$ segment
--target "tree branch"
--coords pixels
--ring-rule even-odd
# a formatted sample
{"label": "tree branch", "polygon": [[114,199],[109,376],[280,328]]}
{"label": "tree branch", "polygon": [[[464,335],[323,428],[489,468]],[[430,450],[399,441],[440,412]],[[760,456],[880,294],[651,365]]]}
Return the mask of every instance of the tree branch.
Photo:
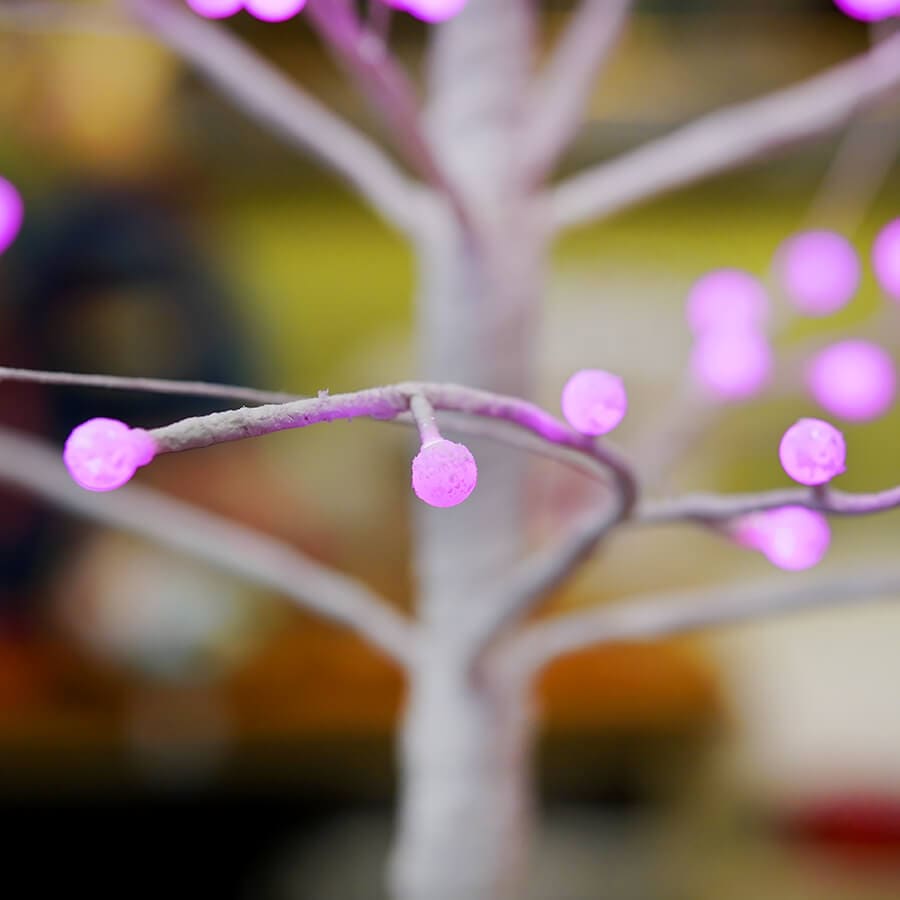
{"label": "tree branch", "polygon": [[558,230],[609,215],[695,181],[763,157],[787,145],[821,135],[845,122],[851,115],[900,85],[900,33],[883,41],[869,51],[794,86],[713,113],[610,162],[603,163],[560,183],[550,195],[552,221]]}
{"label": "tree branch", "polygon": [[873,561],[842,574],[820,573],[814,576],[787,576],[741,587],[731,585],[650,595],[621,604],[571,613],[530,626],[511,638],[500,648],[491,663],[520,677],[535,674],[544,666],[561,656],[603,644],[657,639],[670,635],[750,620],[773,614],[783,614],[866,600],[900,592],[900,567]]}
{"label": "tree branch", "polygon": [[581,5],[570,19],[550,59],[535,84],[531,106],[533,111],[525,142],[525,168],[535,183],[550,171],[578,128],[584,108],[588,102],[597,77],[620,33],[626,19],[631,0],[582,0]]}
{"label": "tree branch", "polygon": [[236,105],[294,146],[311,151],[323,162],[352,184],[385,220],[407,233],[414,233],[421,221],[421,205],[429,193],[407,177],[373,141],[323,106],[228,31],[165,0],[122,0],[136,18],[163,43],[209,79]]}
{"label": "tree branch", "polygon": [[415,657],[417,629],[367,586],[301,554],[298,550],[280,541],[147,488],[128,486],[113,494],[98,494],[80,489],[70,479],[56,450],[35,439],[0,427],[0,480],[28,491],[79,516],[144,537],[186,555],[203,560],[250,581],[287,595],[300,607],[349,628],[403,666],[412,666]]}

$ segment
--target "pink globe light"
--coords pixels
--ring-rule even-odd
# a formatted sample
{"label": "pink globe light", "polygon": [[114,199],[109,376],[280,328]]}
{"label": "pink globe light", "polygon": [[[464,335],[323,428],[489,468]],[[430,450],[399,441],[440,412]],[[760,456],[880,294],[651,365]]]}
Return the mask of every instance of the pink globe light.
{"label": "pink globe light", "polygon": [[764,286],[755,278],[742,270],[725,268],[709,272],[694,283],[689,293],[686,308],[686,316],[690,328],[697,335],[713,330],[742,330],[758,328],[765,324],[768,314],[769,301]]}
{"label": "pink globe light", "polygon": [[19,232],[24,218],[24,205],[18,190],[8,181],[0,176],[0,253],[2,253],[12,244]]}
{"label": "pink globe light", "polygon": [[72,478],[80,487],[93,491],[109,491],[120,487],[129,481],[138,467],[145,465],[153,459],[157,448],[147,432],[131,428],[119,420],[104,418],[94,418],[79,425],[71,432],[64,446],[63,459]]}
{"label": "pink globe light", "polygon": [[842,433],[829,423],[818,419],[804,418],[799,420],[784,433],[779,448],[780,461],[786,473],[798,483],[811,486],[824,484],[846,470],[846,446]]}
{"label": "pink globe light", "polygon": [[412,487],[417,497],[432,506],[443,508],[456,506],[466,500],[475,488],[477,481],[477,467],[474,457],[465,445],[441,439],[424,445],[412,462]]}
{"label": "pink globe light", "polygon": [[697,382],[719,397],[728,400],[744,400],[757,394],[768,384],[773,366],[773,358],[769,343],[763,335],[753,331],[708,332],[697,339],[693,348],[690,363],[692,373]]}
{"label": "pink globe light", "polygon": [[283,22],[295,17],[306,6],[306,0],[245,0],[244,5],[247,11],[253,16],[261,21],[274,22]]}
{"label": "pink globe light", "polygon": [[896,374],[893,358],[877,344],[861,340],[845,340],[827,347],[814,357],[807,372],[807,383],[816,401],[830,413],[850,421],[864,421],[873,419],[885,413],[892,405],[896,392]]}
{"label": "pink globe light", "polygon": [[569,378],[562,391],[561,406],[565,418],[574,429],[584,434],[595,436],[608,433],[618,426],[626,414],[628,405],[626,390],[621,378],[603,370],[585,369],[577,372]]}
{"label": "pink globe light", "polygon": [[210,19],[223,19],[234,15],[240,11],[244,5],[243,0],[186,0],[187,4],[194,12],[203,17]]}
{"label": "pink globe light", "polygon": [[776,255],[776,268],[788,297],[799,310],[811,316],[822,316],[830,314],[845,306],[857,289],[860,278],[860,266],[856,250],[843,236],[831,231],[810,231],[795,235],[782,244]]}
{"label": "pink globe light", "polygon": [[388,0],[389,5],[405,11],[422,20],[431,23],[437,23],[445,21],[457,15],[465,6],[468,0]]}
{"label": "pink globe light", "polygon": [[831,533],[827,519],[819,512],[801,507],[791,506],[750,515],[744,518],[735,529],[735,535],[739,542],[763,553],[771,563],[785,570],[798,571],[810,568],[821,561],[830,545]]}
{"label": "pink globe light", "polygon": [[836,6],[848,16],[866,22],[880,21],[900,14],[900,0],[834,0]]}
{"label": "pink globe light", "polygon": [[876,277],[883,290],[893,299],[900,300],[900,219],[895,219],[882,229],[875,240],[872,253],[873,265]]}

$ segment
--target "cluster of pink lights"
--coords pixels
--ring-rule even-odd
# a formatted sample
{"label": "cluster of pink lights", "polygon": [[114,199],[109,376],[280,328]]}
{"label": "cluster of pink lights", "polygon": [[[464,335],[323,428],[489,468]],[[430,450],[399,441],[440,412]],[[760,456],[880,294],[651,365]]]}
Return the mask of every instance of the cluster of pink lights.
{"label": "cluster of pink lights", "polygon": [[281,22],[286,21],[294,17],[302,11],[306,4],[307,0],[186,0],[188,6],[200,16],[210,19],[224,19],[232,16],[245,9],[249,14],[260,20],[270,22]]}

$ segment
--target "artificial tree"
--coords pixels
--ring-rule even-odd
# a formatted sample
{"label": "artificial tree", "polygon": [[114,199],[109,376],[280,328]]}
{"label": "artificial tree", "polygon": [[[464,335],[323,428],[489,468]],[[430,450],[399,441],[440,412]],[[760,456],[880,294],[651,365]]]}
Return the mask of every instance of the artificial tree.
{"label": "artificial tree", "polygon": [[[108,495],[75,488],[53,451],[7,431],[0,437],[0,476],[87,517],[141,534],[277,589],[301,605],[350,628],[405,670],[410,686],[398,744],[401,785],[397,833],[387,879],[396,900],[480,900],[516,896],[523,878],[532,816],[533,681],[543,666],[563,654],[603,642],[642,639],[780,611],[860,599],[900,588],[900,567],[880,565],[820,578],[785,576],[766,583],[652,597],[532,622],[531,613],[615,528],[667,521],[698,525],[759,550],[788,569],[816,562],[827,540],[821,515],[862,515],[900,506],[900,487],[869,495],[848,494],[827,486],[844,465],[843,438],[825,421],[804,419],[787,432],[781,448],[785,469],[804,486],[748,495],[692,495],[655,499],[647,492],[708,419],[678,405],[632,459],[598,436],[612,428],[625,412],[625,391],[614,375],[596,369],[578,374],[562,400],[568,424],[531,403],[547,249],[560,233],[837,128],[900,85],[900,35],[888,36],[862,54],[793,87],[717,112],[629,152],[554,183],[554,168],[578,130],[584,105],[628,15],[629,0],[582,0],[545,62],[536,64],[538,9],[526,0],[408,0],[391,5],[432,23],[423,97],[388,47],[384,7],[374,0],[365,17],[347,0],[310,0],[303,14],[388,126],[401,162],[292,82],[221,25],[205,20],[245,9],[271,22],[299,13],[298,0],[120,0],[106,4],[0,3],[0,19],[17,27],[138,29],[171,48],[251,117],[344,177],[387,223],[408,238],[418,261],[417,331],[420,381],[308,399],[222,386],[0,369],[3,378],[194,393],[242,401],[252,405],[148,431],[98,419],[72,434],[65,457],[76,480],[96,492],[116,487],[155,455],[343,418],[365,416],[417,426],[423,445],[413,464],[413,485],[419,497],[412,555],[416,579],[416,616],[408,620],[369,588],[275,540],[135,485]],[[688,307],[697,338],[693,377],[721,396],[745,397],[763,386],[771,362],[759,305],[732,282]],[[534,551],[529,545],[524,486],[530,474],[521,454],[508,454],[508,444],[550,456],[603,483],[602,501],[552,542]],[[888,0],[842,0],[842,7],[862,18],[887,18],[900,10]],[[440,436],[436,414],[448,414],[453,441]],[[899,251],[886,239],[886,272]]]}

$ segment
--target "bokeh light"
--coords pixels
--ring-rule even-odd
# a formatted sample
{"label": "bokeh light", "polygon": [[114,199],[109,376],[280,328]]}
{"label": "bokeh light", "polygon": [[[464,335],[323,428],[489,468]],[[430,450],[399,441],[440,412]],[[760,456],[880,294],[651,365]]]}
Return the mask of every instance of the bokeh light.
{"label": "bokeh light", "polygon": [[389,0],[389,5],[405,11],[422,20],[431,23],[437,23],[448,20],[458,14],[466,6],[467,0]]}
{"label": "bokeh light", "polygon": [[860,278],[860,266],[857,253],[848,240],[839,234],[829,231],[810,231],[795,235],[783,243],[776,254],[776,270],[788,297],[799,310],[811,316],[823,316],[834,312],[846,305],[857,289]]}
{"label": "bokeh light", "polygon": [[444,508],[456,506],[466,500],[475,488],[477,481],[477,467],[474,457],[465,445],[442,439],[424,445],[412,461],[412,487],[417,497],[432,506]]}
{"label": "bokeh light", "polygon": [[131,428],[119,420],[106,418],[94,418],[79,425],[71,432],[64,446],[63,459],[72,478],[80,487],[93,491],[109,491],[120,487],[129,481],[138,467],[145,465],[152,460],[156,449],[152,440],[146,432]]}
{"label": "bokeh light", "polygon": [[760,392],[768,383],[773,368],[773,358],[769,343],[765,336],[754,331],[727,331],[704,334],[694,343],[690,363],[692,373],[697,382],[719,397],[728,400],[739,400],[746,399]]}
{"label": "bokeh light", "polygon": [[860,340],[845,340],[834,344],[819,352],[811,361],[807,374],[807,383],[816,401],[831,414],[852,421],[866,421],[882,415],[892,406],[896,391],[896,372],[893,359],[883,348],[871,342]]}
{"label": "bokeh light", "polygon": [[825,516],[820,512],[797,506],[789,506],[753,514],[742,519],[735,528],[735,536],[740,544],[760,551],[774,565],[787,571],[799,571],[813,567],[821,561],[828,549],[831,539],[830,526]]}
{"label": "bokeh light", "polygon": [[829,423],[818,419],[804,418],[799,420],[784,433],[779,448],[779,457],[785,472],[798,483],[812,486],[824,484],[845,471],[846,447],[842,433]]}
{"label": "bokeh light", "polygon": [[686,316],[690,329],[697,335],[713,330],[732,330],[758,328],[764,325],[768,315],[769,301],[764,287],[759,281],[748,273],[737,269],[724,268],[709,272],[696,281],[689,292],[686,307]]}
{"label": "bokeh light", "polygon": [[585,369],[577,372],[569,378],[562,391],[561,405],[564,416],[571,426],[581,433],[595,436],[608,433],[618,426],[627,412],[627,394],[622,379],[614,374],[599,369]]}
{"label": "bokeh light", "polygon": [[893,299],[900,300],[900,219],[895,219],[884,227],[877,236],[873,247],[872,256],[873,267],[877,280],[884,291]]}
{"label": "bokeh light", "polygon": [[301,12],[306,4],[306,0],[245,0],[244,6],[250,14],[261,21],[272,22],[281,22],[289,20]]}
{"label": "bokeh light", "polygon": [[210,19],[221,19],[229,17],[236,14],[243,8],[244,4],[243,0],[186,0],[188,6],[200,16]]}
{"label": "bokeh light", "polygon": [[21,196],[15,186],[7,180],[0,176],[0,253],[4,252],[12,243],[18,234],[24,218],[24,206]]}
{"label": "bokeh light", "polygon": [[869,22],[881,21],[890,17],[900,15],[900,0],[834,0],[836,6],[847,15],[858,20]]}

